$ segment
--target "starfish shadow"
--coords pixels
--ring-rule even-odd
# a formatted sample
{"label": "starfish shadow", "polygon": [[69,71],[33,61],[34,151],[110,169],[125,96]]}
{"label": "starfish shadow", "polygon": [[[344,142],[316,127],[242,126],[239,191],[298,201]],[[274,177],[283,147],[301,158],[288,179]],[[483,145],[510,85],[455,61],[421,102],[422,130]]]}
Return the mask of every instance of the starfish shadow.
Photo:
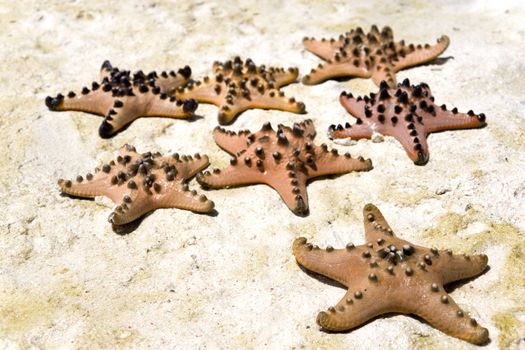
{"label": "starfish shadow", "polygon": [[[144,219],[153,213],[152,211],[145,214],[139,218],[131,222],[122,225],[118,225],[112,224],[112,229],[116,234],[121,235],[126,235],[131,233],[135,231],[141,224]],[[218,216],[218,212],[214,209],[208,213],[192,212],[192,214],[214,217]]]}
{"label": "starfish shadow", "polygon": [[453,59],[455,59],[454,56],[447,56],[445,57],[439,57],[431,61],[424,64],[422,65],[441,65],[445,64],[448,60]]}
{"label": "starfish shadow", "polygon": [[450,294],[452,292],[458,288],[474,280],[480,276],[484,275],[490,271],[491,269],[489,265],[487,265],[482,273],[480,274],[467,279],[460,280],[447,284],[444,288],[446,292]]}
{"label": "starfish shadow", "polygon": [[[178,118],[174,118],[152,117],[139,117],[134,120],[123,126],[118,130],[116,131],[112,131],[107,137],[103,137],[103,138],[108,139],[110,139],[118,135],[126,130],[133,124],[135,120],[146,118],[150,118],[150,119],[154,118],[161,119],[176,119]],[[204,116],[199,114],[195,114],[190,116],[183,119],[184,120],[190,122],[194,122],[201,119],[204,119]],[[93,113],[86,112],[89,114],[100,117],[101,116]],[[101,118],[96,118],[99,119]]]}
{"label": "starfish shadow", "polygon": [[347,290],[347,287],[346,287],[340,283],[322,275],[309,270],[299,264],[297,264],[301,270],[311,277],[325,284],[326,284],[343,289]]}
{"label": "starfish shadow", "polygon": [[[133,124],[134,120],[129,123],[125,125],[121,128],[110,135],[109,138],[112,138],[118,135],[126,130]],[[204,119],[204,116],[195,114],[183,119],[186,121],[190,122],[194,122],[201,119]],[[156,120],[157,119],[177,119],[175,118],[170,118],[156,117]],[[140,117],[136,119],[136,120],[146,118],[144,117]],[[155,117],[146,117],[151,119],[155,118]]]}
{"label": "starfish shadow", "polygon": [[[387,318],[391,318],[396,317],[400,315],[406,316],[418,320],[418,321],[427,325],[431,328],[434,329],[432,325],[430,325],[427,321],[420,317],[414,314],[390,313],[386,313],[374,317],[354,328],[342,331],[332,331],[321,328],[320,331],[327,334],[348,334],[355,330],[365,326],[373,322],[378,319]],[[481,346],[486,346],[491,343],[491,339],[489,338],[486,343],[477,345]],[[418,334],[420,333],[414,332],[411,334]],[[440,332],[443,334],[445,333]]]}
{"label": "starfish shadow", "polygon": [[121,225],[119,225],[111,224],[113,232],[117,234],[122,236],[127,235],[133,232],[140,226],[142,222],[147,216],[151,215],[152,212],[149,212],[135,220],[131,222]]}
{"label": "starfish shadow", "polygon": [[360,79],[359,77],[349,76],[345,76],[341,77],[334,77],[326,81],[330,81],[330,80],[338,82],[347,82],[356,79]]}
{"label": "starfish shadow", "polygon": [[73,199],[89,201],[93,201],[96,199],[93,197],[85,197],[77,196],[70,194],[66,194],[68,193],[61,192],[60,195],[62,197]]}
{"label": "starfish shadow", "polygon": [[213,209],[209,212],[192,212],[192,214],[201,215],[203,216],[216,217],[220,214],[219,213],[216,209]]}

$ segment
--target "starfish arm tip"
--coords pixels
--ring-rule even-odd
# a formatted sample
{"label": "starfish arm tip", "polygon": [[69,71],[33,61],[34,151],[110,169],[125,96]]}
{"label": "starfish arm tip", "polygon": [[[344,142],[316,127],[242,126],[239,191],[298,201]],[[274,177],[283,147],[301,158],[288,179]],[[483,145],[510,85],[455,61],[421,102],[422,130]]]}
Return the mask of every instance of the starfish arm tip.
{"label": "starfish arm tip", "polygon": [[115,135],[116,130],[114,130],[114,127],[106,120],[104,120],[100,125],[98,131],[100,137],[104,139],[112,138],[111,137]]}
{"label": "starfish arm tip", "polygon": [[428,163],[429,159],[429,154],[425,154],[425,153],[420,151],[420,152],[417,153],[415,158],[412,159],[415,165],[422,166],[426,165]]}
{"label": "starfish arm tip", "polygon": [[57,111],[59,108],[64,98],[61,94],[59,94],[55,97],[47,96],[45,99],[45,103],[49,110],[53,111]]}
{"label": "starfish arm tip", "polygon": [[220,111],[219,110],[218,117],[218,121],[220,125],[231,125],[235,119],[236,115],[227,113]]}
{"label": "starfish arm tip", "polygon": [[183,105],[183,110],[185,113],[192,114],[195,112],[198,107],[198,102],[194,99],[190,99],[188,100],[184,100]]}
{"label": "starfish arm tip", "polygon": [[293,242],[292,249],[294,253],[304,246],[306,244],[307,240],[305,237],[297,237]]}

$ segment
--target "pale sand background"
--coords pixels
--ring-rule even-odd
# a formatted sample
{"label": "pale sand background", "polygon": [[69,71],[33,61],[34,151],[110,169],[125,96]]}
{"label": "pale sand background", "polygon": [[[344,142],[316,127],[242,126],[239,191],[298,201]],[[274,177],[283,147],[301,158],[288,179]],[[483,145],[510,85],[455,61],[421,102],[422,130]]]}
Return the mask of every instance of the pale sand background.
{"label": "pale sand background", "polygon": [[[228,4],[222,1],[181,2],[147,1],[114,2],[97,0],[83,3],[71,1],[0,3],[0,147],[0,208],[0,349],[79,348],[344,348],[467,349],[475,346],[448,336],[409,316],[382,317],[348,334],[321,333],[314,321],[318,312],[337,302],[346,291],[313,278],[300,270],[291,254],[291,241],[300,234],[322,245],[342,246],[348,241],[363,243],[361,209],[367,201],[378,205],[399,235],[418,244],[447,248],[466,253],[487,253],[491,271],[451,291],[456,301],[489,329],[492,341],[486,348],[525,348],[525,172],[525,5],[520,1],[442,1],[429,5],[422,1],[343,1],[310,3],[306,1],[243,1]],[[197,111],[206,117],[193,122],[164,119],[144,119],[134,122],[129,129],[110,140],[99,139],[97,131],[101,118],[81,113],[49,113],[43,102],[46,95],[78,89],[95,79],[104,58],[124,69],[160,70],[191,65],[196,79],[210,73],[210,63],[240,54],[267,65],[298,66],[303,75],[321,61],[302,49],[302,36],[335,36],[358,25],[368,30],[373,23],[392,26],[397,39],[417,43],[433,42],[442,34],[450,35],[451,45],[444,55],[455,57],[445,63],[402,71],[397,78],[429,83],[438,103],[487,114],[487,129],[434,134],[429,138],[431,158],[426,167],[415,167],[397,142],[389,138],[378,144],[367,141],[339,149],[374,159],[374,171],[313,182],[309,188],[311,215],[305,218],[293,216],[273,190],[263,186],[208,192],[220,214],[215,218],[177,210],[157,210],[129,235],[115,235],[106,220],[112,206],[107,200],[81,201],[59,196],[56,179],[84,174],[111,157],[124,142],[132,143],[141,151],[208,153],[214,166],[224,167],[230,158],[214,144],[210,132],[216,125],[216,107],[202,104]],[[337,99],[343,88],[359,95],[376,89],[370,81],[354,80],[342,83],[330,82],[310,88],[299,83],[285,88],[286,94],[303,101],[318,130],[317,143],[327,142],[327,126],[349,120]],[[290,123],[304,118],[290,113],[255,110],[244,113],[230,129],[258,129],[263,122]]]}

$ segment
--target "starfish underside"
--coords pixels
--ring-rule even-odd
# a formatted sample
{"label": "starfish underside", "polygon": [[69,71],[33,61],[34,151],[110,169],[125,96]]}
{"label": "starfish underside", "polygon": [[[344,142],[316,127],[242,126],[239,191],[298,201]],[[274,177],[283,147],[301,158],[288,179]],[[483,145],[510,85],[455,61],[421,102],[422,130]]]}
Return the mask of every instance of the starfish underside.
{"label": "starfish underside", "polygon": [[286,69],[261,66],[256,66],[249,57],[244,63],[238,56],[233,61],[217,62],[213,64],[213,76],[177,89],[176,97],[183,99],[193,99],[203,103],[210,103],[219,107],[218,120],[220,124],[231,124],[239,114],[249,109],[273,109],[302,114],[306,113],[304,103],[296,102],[294,98],[286,98],[280,88],[295,81],[298,75],[298,68],[290,68]]}
{"label": "starfish underside", "polygon": [[448,111],[446,105],[437,106],[427,84],[411,85],[407,78],[393,90],[383,81],[380,85],[379,93],[368,96],[354,98],[352,94],[342,93],[340,99],[341,104],[351,115],[357,119],[357,123],[352,125],[348,122],[344,127],[340,125],[331,125],[329,129],[329,137],[333,139],[352,139],[371,138],[374,132],[393,137],[399,141],[410,158],[418,165],[423,165],[428,162],[429,156],[427,137],[430,133],[458,129],[479,128],[486,125],[484,113],[476,114],[471,110],[466,113],[459,113],[456,107]]}
{"label": "starfish underside", "polygon": [[132,74],[128,71],[124,71],[112,66],[108,60],[101,65],[100,76],[100,82],[92,82],[91,88],[83,87],[79,95],[71,90],[66,96],[59,94],[55,97],[47,97],[45,101],[48,108],[53,111],[80,111],[102,116],[104,120],[99,128],[99,135],[103,138],[108,138],[139,117],[154,117],[187,118],[193,116],[198,104],[193,100],[179,100],[172,96],[177,88],[187,83],[191,74],[191,69],[187,66],[177,72],[172,71],[168,72],[164,71],[159,75],[154,71],[146,75],[141,70]]}
{"label": "starfish underside", "polygon": [[215,204],[203,195],[198,196],[195,190],[190,191],[186,182],[197,173],[209,165],[208,157],[197,154],[193,156],[180,156],[176,153],[171,156],[163,156],[159,153],[151,154],[150,152],[141,154],[137,153],[134,147],[126,145],[120,149],[117,159],[96,169],[94,174],[89,173],[84,177],[79,175],[75,180],[59,180],[58,184],[62,192],[73,196],[84,197],[107,196],[117,205],[108,220],[115,225],[122,225],[130,222],[157,208],[178,208],[203,213],[211,212]]}
{"label": "starfish underside", "polygon": [[316,177],[334,174],[342,174],[354,171],[366,171],[372,168],[371,160],[366,160],[361,157],[354,159],[349,154],[341,155],[333,148],[330,152],[326,145],[317,146],[312,143],[315,136],[315,129],[311,120],[307,120],[301,123],[295,123],[292,128],[280,124],[275,132],[270,123],[265,123],[260,131],[253,133],[247,130],[237,133],[217,127],[214,131],[214,139],[219,146],[233,156],[229,167],[223,170],[215,169],[212,173],[207,172],[197,175],[197,181],[206,187],[213,188],[221,188],[257,184],[267,184],[278,192],[286,204],[294,213],[302,215],[308,212],[308,200],[306,188],[308,180]]}
{"label": "starfish underside", "polygon": [[449,250],[430,249],[416,245],[396,237],[379,210],[371,204],[364,206],[364,220],[366,245],[356,246],[350,243],[343,249],[335,249],[330,246],[323,250],[306,242],[304,237],[296,239],[293,244],[293,252],[298,263],[308,269],[337,281],[348,288],[347,293],[337,305],[319,313],[317,321],[322,328],[334,331],[340,331],[352,329],[379,315],[393,312],[418,315],[434,327],[449,335],[476,344],[485,344],[488,340],[488,330],[478,325],[475,320],[462,311],[443,287],[448,283],[477,276],[484,271],[488,260],[487,255],[455,255]]}
{"label": "starfish underside", "polygon": [[412,44],[406,45],[404,41],[394,42],[392,28],[384,27],[380,33],[377,26],[373,25],[369,33],[365,34],[361,28],[354,29],[340,36],[338,40],[332,39],[325,39],[317,40],[313,38],[304,38],[303,43],[306,49],[328,62],[320,65],[303,78],[303,83],[309,85],[319,84],[328,79],[346,77],[371,78],[377,86],[384,79],[390,86],[394,87],[396,83],[396,73],[402,69],[423,64],[431,61],[438,57],[449,45],[449,39],[446,35],[438,39],[436,45],[416,45]]}

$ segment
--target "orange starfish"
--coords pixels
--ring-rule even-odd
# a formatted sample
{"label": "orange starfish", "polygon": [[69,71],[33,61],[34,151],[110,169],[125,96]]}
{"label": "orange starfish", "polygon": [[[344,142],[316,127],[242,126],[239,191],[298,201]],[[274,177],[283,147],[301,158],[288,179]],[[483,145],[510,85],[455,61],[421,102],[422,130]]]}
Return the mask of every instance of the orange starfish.
{"label": "orange starfish", "polygon": [[247,130],[236,133],[217,127],[214,131],[214,139],[219,146],[233,156],[230,162],[231,166],[223,170],[215,169],[212,174],[208,172],[197,175],[197,181],[206,187],[213,188],[220,188],[253,184],[265,184],[270,186],[278,192],[290,210],[299,215],[306,214],[308,210],[308,199],[306,189],[307,181],[312,178],[334,174],[342,174],[354,171],[370,170],[372,166],[371,160],[365,160],[361,157],[354,159],[347,153],[341,157],[335,149],[329,151],[326,145],[317,146],[312,143],[316,132],[311,120],[307,120],[299,124],[295,123],[292,128],[281,125],[278,126],[277,132],[273,130],[270,123],[266,123],[258,133],[252,133]]}
{"label": "orange starfish", "polygon": [[304,103],[296,102],[294,98],[286,98],[280,88],[295,81],[298,75],[297,67],[286,69],[260,66],[256,66],[249,57],[244,63],[238,56],[233,61],[217,62],[213,64],[214,77],[206,77],[201,81],[189,84],[185,87],[181,87],[177,90],[176,97],[183,99],[194,99],[203,103],[210,103],[220,107],[218,116],[219,124],[231,124],[239,114],[249,109],[273,109],[287,111],[301,114],[306,113]]}
{"label": "orange starfish", "polygon": [[335,280],[348,288],[347,293],[337,305],[319,313],[316,321],[322,328],[333,331],[340,331],[352,329],[379,315],[393,312],[418,315],[434,327],[449,335],[476,344],[485,344],[488,340],[488,330],[478,325],[476,321],[459,308],[443,286],[454,281],[470,278],[478,275],[484,271],[488,260],[487,255],[455,255],[449,250],[430,249],[416,245],[396,237],[378,208],[368,203],[364,208],[364,220],[366,245],[356,246],[349,242],[344,249],[335,249],[328,245],[325,251],[306,243],[306,239],[302,237],[295,240],[293,244],[293,252],[298,263],[306,268]]}
{"label": "orange starfish", "polygon": [[175,89],[187,83],[191,74],[191,69],[187,66],[177,72],[172,71],[168,72],[164,71],[159,76],[154,71],[146,75],[141,70],[132,75],[129,71],[122,71],[117,68],[112,67],[109,61],[105,61],[101,66],[100,77],[100,83],[92,82],[91,90],[87,87],[83,87],[80,96],[71,90],[66,96],[59,94],[55,97],[48,96],[45,101],[48,108],[53,111],[80,111],[104,116],[104,120],[99,128],[99,135],[103,138],[108,138],[139,117],[156,117],[187,118],[193,116],[198,104],[193,100],[182,101],[168,95],[175,93]]}
{"label": "orange starfish", "polygon": [[201,213],[211,212],[215,204],[203,195],[197,196],[197,192],[188,188],[187,181],[200,171],[209,165],[208,157],[197,154],[193,156],[180,156],[176,153],[171,156],[163,156],[159,153],[149,153],[138,154],[133,146],[125,145],[120,150],[117,159],[96,169],[94,174],[88,173],[85,178],[79,175],[74,181],[59,179],[58,184],[62,192],[77,197],[86,197],[105,196],[111,199],[117,206],[107,220],[116,225],[122,225],[130,222],[157,208],[179,208]]}
{"label": "orange starfish", "polygon": [[427,137],[430,133],[457,129],[478,128],[486,126],[484,113],[477,115],[471,110],[466,113],[459,113],[456,107],[448,112],[446,105],[436,106],[428,84],[423,83],[411,86],[409,80],[405,79],[402,84],[398,84],[396,88],[392,89],[383,81],[380,85],[379,93],[368,96],[354,98],[352,94],[342,93],[340,99],[341,104],[353,117],[357,118],[357,123],[352,126],[348,122],[345,127],[341,125],[331,125],[329,129],[329,138],[334,139],[352,139],[371,138],[374,132],[396,138],[402,145],[410,158],[417,165],[423,165],[428,162],[429,156]]}
{"label": "orange starfish", "polygon": [[311,73],[303,77],[303,83],[309,85],[318,84],[328,79],[346,77],[371,78],[377,86],[384,79],[390,86],[394,87],[396,83],[396,73],[402,69],[423,64],[431,61],[438,57],[449,45],[449,39],[446,35],[438,39],[436,44],[432,46],[428,44],[423,46],[411,44],[407,46],[404,41],[394,42],[392,28],[384,27],[380,33],[377,26],[373,25],[369,33],[365,34],[361,28],[354,29],[340,36],[338,40],[332,39],[325,39],[317,40],[313,38],[304,38],[303,43],[306,49],[328,62],[324,65],[320,64],[317,69],[312,69]]}

